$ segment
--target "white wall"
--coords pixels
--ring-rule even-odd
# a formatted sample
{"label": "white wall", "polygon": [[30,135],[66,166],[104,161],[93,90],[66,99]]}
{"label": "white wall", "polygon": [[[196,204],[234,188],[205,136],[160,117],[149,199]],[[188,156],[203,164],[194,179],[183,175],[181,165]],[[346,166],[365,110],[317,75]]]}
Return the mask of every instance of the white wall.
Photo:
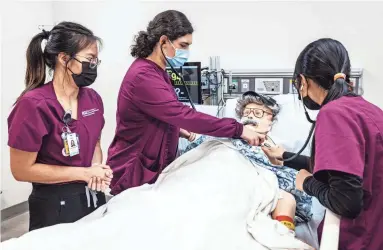
{"label": "white wall", "polygon": [[7,117],[16,99],[23,89],[26,65],[25,52],[31,38],[39,32],[38,25],[52,23],[52,6],[51,2],[25,2],[12,0],[2,1],[1,14],[2,21],[1,38],[1,47],[2,51],[1,60],[1,146],[1,187],[3,191],[1,198],[1,209],[14,205],[26,200],[30,192],[30,184],[22,183],[15,181],[10,171],[9,162],[9,150],[7,144],[8,139],[7,126]]}
{"label": "white wall", "polygon": [[[10,107],[22,88],[25,63],[24,54],[28,41],[37,31],[37,24],[59,22],[65,20],[80,22],[92,30],[105,41],[100,56],[102,60],[97,81],[93,86],[104,99],[106,124],[103,134],[102,145],[105,153],[114,135],[115,121],[116,99],[121,81],[132,60],[129,53],[133,37],[139,30],[145,29],[148,22],[159,12],[168,9],[176,9],[182,11],[189,17],[195,28],[194,41],[191,54],[191,60],[202,61],[207,67],[209,55],[221,55],[221,66],[225,69],[268,69],[293,68],[297,55],[309,42],[322,37],[330,37],[340,40],[349,50],[353,68],[364,67],[364,97],[383,108],[383,100],[378,94],[383,92],[383,86],[380,82],[383,36],[381,25],[383,21],[383,2],[366,3],[360,2],[265,2],[193,2],[155,1],[151,2],[134,0],[107,0],[90,2],[69,2],[36,3],[13,3],[3,19],[3,55],[2,59],[3,85],[1,110],[2,114],[2,150],[3,154],[2,167],[5,191],[10,190],[15,194],[13,199],[6,201],[2,208],[27,198],[27,186],[13,182],[9,172],[9,161],[6,143],[6,115]],[[15,18],[13,12],[18,13],[19,19]]]}

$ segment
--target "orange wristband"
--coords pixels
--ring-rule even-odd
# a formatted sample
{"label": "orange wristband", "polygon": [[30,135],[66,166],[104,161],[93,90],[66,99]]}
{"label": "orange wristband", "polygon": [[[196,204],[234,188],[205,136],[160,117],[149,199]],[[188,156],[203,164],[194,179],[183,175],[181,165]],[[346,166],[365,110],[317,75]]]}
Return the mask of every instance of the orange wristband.
{"label": "orange wristband", "polygon": [[292,218],[288,216],[277,216],[276,219],[278,221],[285,225],[289,229],[294,231],[295,229],[295,227],[294,222]]}

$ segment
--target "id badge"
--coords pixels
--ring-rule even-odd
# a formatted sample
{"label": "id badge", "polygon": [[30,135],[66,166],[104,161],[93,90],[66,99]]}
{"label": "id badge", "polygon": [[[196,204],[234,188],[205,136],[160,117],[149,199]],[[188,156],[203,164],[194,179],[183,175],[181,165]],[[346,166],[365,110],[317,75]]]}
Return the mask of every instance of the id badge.
{"label": "id badge", "polygon": [[78,135],[77,137],[76,133],[68,133],[67,136],[67,141],[69,148],[69,156],[71,157],[79,154],[79,144]]}
{"label": "id badge", "polygon": [[63,143],[64,148],[63,148],[62,152],[64,156],[69,156],[69,147],[68,143],[67,136],[68,133],[64,132],[61,135],[61,136]]}

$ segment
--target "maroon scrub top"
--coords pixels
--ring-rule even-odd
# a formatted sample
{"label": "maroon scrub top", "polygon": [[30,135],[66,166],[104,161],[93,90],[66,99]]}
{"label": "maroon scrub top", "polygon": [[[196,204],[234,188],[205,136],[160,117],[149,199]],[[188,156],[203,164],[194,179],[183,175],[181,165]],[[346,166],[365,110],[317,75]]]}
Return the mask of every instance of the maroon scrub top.
{"label": "maroon scrub top", "polygon": [[115,195],[126,189],[155,181],[161,171],[175,159],[178,143],[180,128],[197,133],[219,137],[240,138],[244,126],[233,119],[226,118],[221,119],[198,112],[178,101],[170,80],[168,74],[154,62],[144,59],[136,59],[128,70],[122,83],[118,97],[117,114],[117,127],[114,139],[109,149],[107,163],[113,170],[113,178],[111,186],[111,193]]}
{"label": "maroon scrub top", "polygon": [[90,167],[97,142],[100,137],[104,122],[103,112],[104,112],[102,100],[100,96],[92,89],[88,88],[80,88],[78,96],[78,119],[72,121],[69,125],[70,130],[79,135],[80,154],[72,157],[68,156],[64,156],[63,151],[64,146],[61,136],[64,125],[63,118],[65,112],[57,99],[52,82],[49,82],[41,87],[27,92],[17,103],[8,118],[8,128],[9,138],[8,145],[13,148],[29,152],[38,152],[36,162],[43,164],[78,167]]}
{"label": "maroon scrub top", "polygon": [[[314,174],[315,178],[320,178],[319,172],[325,170],[334,170],[344,172],[358,176],[362,178],[364,194],[363,201],[363,209],[360,215],[355,219],[341,218],[339,250],[376,250],[383,249],[383,219],[382,215],[383,211],[383,141],[382,137],[383,129],[383,111],[379,108],[368,102],[361,97],[343,97],[325,105],[318,114],[315,134],[316,148]],[[323,224],[318,231],[321,233]]]}

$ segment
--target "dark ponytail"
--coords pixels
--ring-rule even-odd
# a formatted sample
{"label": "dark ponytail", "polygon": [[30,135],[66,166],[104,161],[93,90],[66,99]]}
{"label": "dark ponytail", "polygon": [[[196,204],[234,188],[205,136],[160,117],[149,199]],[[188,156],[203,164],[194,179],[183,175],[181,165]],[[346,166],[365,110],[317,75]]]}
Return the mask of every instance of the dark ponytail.
{"label": "dark ponytail", "polygon": [[26,56],[27,64],[27,68],[25,78],[25,89],[22,93],[21,96],[25,94],[26,92],[44,85],[46,76],[46,67],[45,63],[44,54],[41,47],[42,41],[47,38],[45,32],[42,32],[33,37],[27,49]]}
{"label": "dark ponytail", "polygon": [[[302,83],[299,80],[299,75],[303,74],[306,78],[311,79],[320,87],[328,91],[327,95],[321,106],[323,106],[332,101],[344,96],[354,97],[358,95],[354,92],[354,88],[350,82],[351,66],[349,56],[347,50],[339,41],[328,38],[320,39],[311,43],[302,51],[297,60],[295,67],[294,77],[298,80],[296,86],[299,92]],[[311,170],[313,170],[315,159],[315,138],[314,136],[311,147]],[[342,74],[342,77],[333,78],[338,74]]]}
{"label": "dark ponytail", "polygon": [[[59,53],[64,53],[71,57],[75,56],[79,52],[98,41],[101,45],[101,39],[95,36],[92,31],[79,24],[71,22],[62,22],[54,26],[51,31],[43,31],[33,37],[27,49],[26,55],[27,63],[27,67],[25,77],[25,89],[18,98],[16,102],[27,92],[42,86],[45,84],[47,67],[48,69],[55,70]],[[43,52],[41,47],[44,39],[48,40]]]}
{"label": "dark ponytail", "polygon": [[131,47],[131,55],[136,58],[145,58],[149,56],[153,51],[156,45],[159,41],[162,35],[168,36],[169,40],[173,41],[179,38],[188,34],[192,34],[194,30],[190,22],[185,15],[181,12],[174,10],[169,10],[158,14],[154,18],[149,24],[146,31],[140,31],[134,39],[134,43]]}
{"label": "dark ponytail", "polygon": [[155,46],[158,41],[150,38],[148,33],[145,31],[140,31],[138,35],[135,38],[135,44],[131,49],[131,54],[133,57],[140,58],[145,58],[149,56],[152,53]]}
{"label": "dark ponytail", "polygon": [[326,97],[323,103],[323,105],[324,105],[333,100],[335,100],[343,96],[357,96],[356,92],[355,94],[354,91],[354,87],[348,82],[350,82],[349,78],[348,80],[345,78],[339,78],[335,80],[333,84],[330,88]]}

